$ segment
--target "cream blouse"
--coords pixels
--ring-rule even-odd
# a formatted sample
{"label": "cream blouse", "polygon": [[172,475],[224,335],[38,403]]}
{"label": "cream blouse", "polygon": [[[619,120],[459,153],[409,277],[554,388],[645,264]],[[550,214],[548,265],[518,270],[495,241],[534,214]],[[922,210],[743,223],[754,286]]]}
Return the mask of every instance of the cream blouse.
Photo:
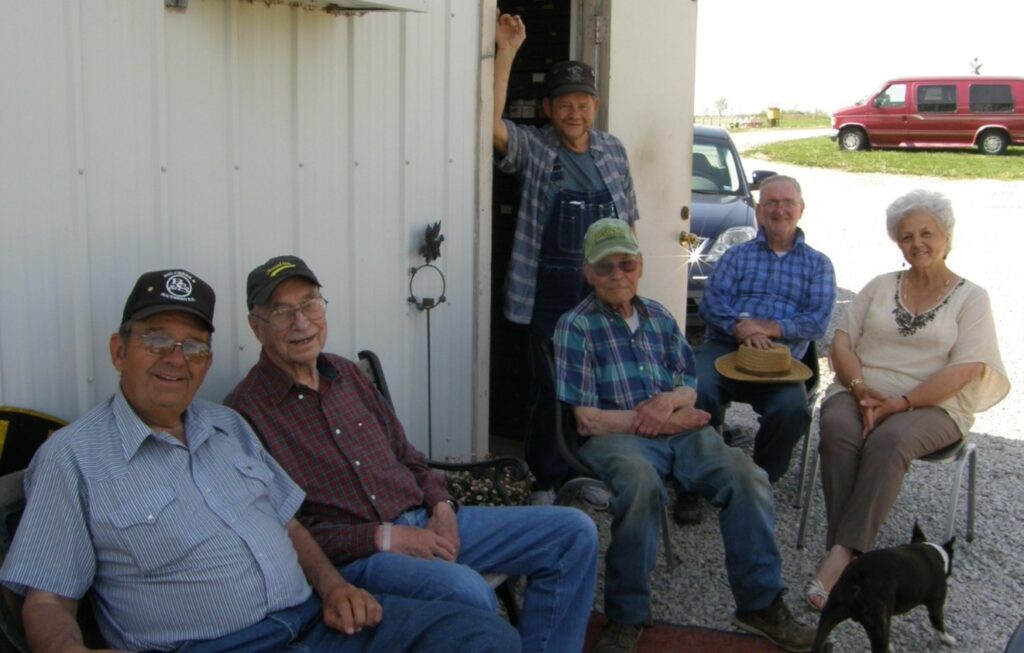
{"label": "cream blouse", "polygon": [[[893,397],[906,394],[933,374],[950,365],[981,362],[985,367],[981,376],[940,404],[965,435],[974,422],[974,414],[992,407],[1006,396],[1010,386],[1000,354],[988,296],[983,288],[965,279],[953,286],[936,306],[916,317],[905,309],[899,296],[900,272],[890,272],[879,276],[870,281],[851,303],[838,328],[848,334],[862,366],[862,375],[867,385]],[[827,397],[845,389],[836,382],[829,389]]]}

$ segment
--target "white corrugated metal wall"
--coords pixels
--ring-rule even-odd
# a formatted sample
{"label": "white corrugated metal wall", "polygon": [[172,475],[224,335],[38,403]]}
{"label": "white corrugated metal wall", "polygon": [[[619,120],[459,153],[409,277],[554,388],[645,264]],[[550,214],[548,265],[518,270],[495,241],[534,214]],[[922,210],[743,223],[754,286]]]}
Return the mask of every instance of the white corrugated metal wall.
{"label": "white corrugated metal wall", "polygon": [[163,0],[69,0],[38,2],[3,0],[0,27],[0,209],[3,245],[0,265],[0,402],[44,411],[72,419],[113,391],[118,380],[109,360],[107,338],[117,327],[124,299],[141,271],[181,266],[208,280],[218,293],[214,366],[199,396],[219,401],[257,358],[258,347],[245,322],[244,283],[247,271],[274,254],[297,253],[315,268],[330,302],[328,349],[353,358],[362,347],[376,350],[383,358],[399,413],[415,445],[427,449],[426,316],[407,304],[409,268],[422,262],[417,252],[426,224],[441,219],[445,238],[439,265],[448,278],[447,303],[432,312],[434,456],[468,453],[471,439],[475,220],[477,208],[480,5],[466,0],[431,0],[427,13],[371,13],[352,17],[237,0],[191,0],[186,11],[165,10]]}

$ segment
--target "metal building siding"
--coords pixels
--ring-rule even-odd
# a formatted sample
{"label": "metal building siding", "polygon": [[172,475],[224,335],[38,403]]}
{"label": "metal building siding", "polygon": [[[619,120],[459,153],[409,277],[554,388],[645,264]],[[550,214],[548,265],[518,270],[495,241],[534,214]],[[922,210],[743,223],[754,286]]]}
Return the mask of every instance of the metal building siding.
{"label": "metal building siding", "polygon": [[258,346],[247,325],[244,289],[246,272],[273,254],[294,252],[306,258],[319,275],[330,303],[328,349],[352,357],[360,348],[374,348],[383,359],[400,416],[415,444],[426,449],[426,315],[407,304],[409,268],[422,262],[417,252],[426,224],[442,219],[445,240],[439,265],[447,277],[447,303],[432,312],[434,455],[465,454],[470,447],[477,150],[480,7],[478,3],[434,0],[425,14],[384,12],[350,16],[232,0],[191,0],[187,11],[167,11],[160,0],[67,0],[43,3],[10,3],[0,24],[0,73],[5,97],[0,106],[0,215],[3,237],[0,325],[0,403],[29,407],[72,419],[116,389],[107,343],[135,277],[146,270],[181,266],[209,280],[218,293],[214,365],[199,396],[219,401],[257,358]]}

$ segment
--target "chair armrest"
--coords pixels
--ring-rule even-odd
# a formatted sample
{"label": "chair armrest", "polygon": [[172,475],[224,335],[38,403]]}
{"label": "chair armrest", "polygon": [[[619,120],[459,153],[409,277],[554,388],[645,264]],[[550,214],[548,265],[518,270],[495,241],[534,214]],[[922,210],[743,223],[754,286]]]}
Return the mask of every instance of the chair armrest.
{"label": "chair armrest", "polygon": [[511,498],[506,483],[528,482],[530,478],[529,468],[525,462],[518,458],[505,456],[482,461],[469,462],[441,461],[429,460],[428,465],[433,468],[458,475],[466,475],[476,478],[485,479],[490,482],[504,505],[514,505],[518,503]]}

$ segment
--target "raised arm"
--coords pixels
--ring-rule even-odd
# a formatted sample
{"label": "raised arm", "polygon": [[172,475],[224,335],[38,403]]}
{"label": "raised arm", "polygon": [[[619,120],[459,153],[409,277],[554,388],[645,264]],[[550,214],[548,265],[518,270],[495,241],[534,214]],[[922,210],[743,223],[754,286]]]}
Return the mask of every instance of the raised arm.
{"label": "raised arm", "polygon": [[502,120],[502,116],[507,98],[507,94],[512,64],[519,49],[526,38],[525,26],[518,15],[500,14],[496,22],[495,37],[496,44],[494,68],[494,89],[493,144],[495,149],[503,155],[507,154],[508,138],[508,131]]}

